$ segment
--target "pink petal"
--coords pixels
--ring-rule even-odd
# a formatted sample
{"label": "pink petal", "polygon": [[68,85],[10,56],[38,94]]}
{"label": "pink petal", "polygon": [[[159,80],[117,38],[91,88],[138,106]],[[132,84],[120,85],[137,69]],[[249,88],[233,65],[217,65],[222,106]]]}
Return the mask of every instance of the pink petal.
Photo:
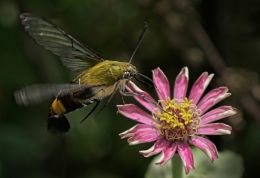
{"label": "pink petal", "polygon": [[177,149],[177,144],[175,143],[171,143],[167,145],[162,151],[161,157],[158,160],[155,164],[165,165],[174,155]]}
{"label": "pink petal", "polygon": [[144,124],[137,124],[135,126],[120,134],[118,135],[122,138],[120,139],[128,138],[128,141],[130,145],[140,144],[139,143],[151,142],[156,140],[159,139],[160,135],[160,134],[157,129],[157,128]]}
{"label": "pink petal", "polygon": [[183,162],[185,170],[185,172],[187,175],[192,168],[194,169],[194,163],[192,151],[190,147],[187,143],[182,143],[178,145],[178,152]]}
{"label": "pink petal", "polygon": [[218,152],[214,143],[213,143],[209,140],[205,138],[201,137],[195,137],[190,140],[190,143],[202,150],[205,154],[209,156],[209,157],[212,161],[216,160],[218,156]]}
{"label": "pink petal", "polygon": [[151,115],[145,112],[135,105],[133,104],[126,104],[124,105],[117,105],[117,106],[119,113],[130,119],[135,120],[135,121],[149,125],[153,125],[155,124],[153,119]]}
{"label": "pink petal", "polygon": [[189,99],[193,101],[192,102],[193,104],[197,104],[205,90],[209,84],[212,79],[214,75],[215,74],[210,74],[209,76],[207,72],[203,72],[205,73],[202,73],[200,77],[196,80],[191,89],[190,96],[189,94]]}
{"label": "pink petal", "polygon": [[126,89],[130,92],[134,93],[134,98],[141,104],[150,111],[152,112],[156,112],[157,108],[157,103],[150,95],[150,94],[142,90],[138,87],[132,82],[130,81],[126,87]]}
{"label": "pink petal", "polygon": [[230,106],[221,106],[208,112],[201,117],[201,123],[200,121],[201,126],[205,124],[206,124],[222,119],[233,115],[236,114],[236,110],[232,107]]}
{"label": "pink petal", "polygon": [[153,70],[153,82],[157,93],[160,100],[166,100],[171,97],[170,94],[170,89],[169,82],[167,78],[163,72],[160,68],[156,68],[158,69]]}
{"label": "pink petal", "polygon": [[152,142],[157,140],[159,137],[160,135],[154,128],[149,131],[143,131],[135,132],[134,135],[127,140],[130,145],[134,145],[142,143]]}
{"label": "pink petal", "polygon": [[174,88],[174,99],[183,99],[185,98],[188,86],[189,74],[188,68],[187,67],[183,67],[182,69],[176,78]]}
{"label": "pink petal", "polygon": [[140,132],[148,130],[149,132],[149,130],[153,130],[155,128],[145,124],[136,124],[136,125],[129,129],[119,134],[119,135],[121,138],[122,139],[134,136],[134,135],[136,132]]}
{"label": "pink petal", "polygon": [[169,142],[162,138],[158,140],[157,140],[153,146],[146,150],[142,150],[138,152],[142,154],[143,154],[144,157],[149,157],[159,153],[166,148],[169,144]]}
{"label": "pink petal", "polygon": [[198,108],[201,110],[202,114],[204,113],[213,106],[222,100],[226,98],[232,94],[228,93],[226,92],[228,92],[228,88],[226,87],[220,87],[215,89],[214,89],[207,93],[198,104]]}
{"label": "pink petal", "polygon": [[197,133],[197,134],[206,135],[220,135],[231,134],[232,127],[223,123],[209,123],[211,124],[207,124],[202,126],[198,128]]}

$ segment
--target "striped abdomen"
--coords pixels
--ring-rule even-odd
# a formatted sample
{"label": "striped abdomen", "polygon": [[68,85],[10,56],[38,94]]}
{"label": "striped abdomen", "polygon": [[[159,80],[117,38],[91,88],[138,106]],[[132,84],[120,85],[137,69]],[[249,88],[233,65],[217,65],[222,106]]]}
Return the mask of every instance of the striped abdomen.
{"label": "striped abdomen", "polygon": [[63,114],[65,114],[80,108],[84,106],[82,103],[75,101],[72,99],[71,95],[67,95],[63,96],[55,98],[51,104],[50,110],[48,118],[48,129],[49,131],[57,133],[58,132],[66,132],[70,129],[70,125],[65,115]]}
{"label": "striped abdomen", "polygon": [[82,103],[74,101],[71,97],[70,95],[65,95],[67,96],[58,97],[55,99],[53,101],[50,108],[50,112],[49,115],[59,115],[68,113],[84,106]]}

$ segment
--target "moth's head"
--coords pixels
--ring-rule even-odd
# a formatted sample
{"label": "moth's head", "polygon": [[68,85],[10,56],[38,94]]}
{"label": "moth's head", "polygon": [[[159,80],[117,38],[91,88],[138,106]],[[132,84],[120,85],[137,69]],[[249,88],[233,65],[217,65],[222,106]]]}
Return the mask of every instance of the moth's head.
{"label": "moth's head", "polygon": [[131,64],[128,63],[124,71],[123,70],[123,74],[122,78],[125,79],[130,79],[136,75],[138,71],[137,70],[135,66]]}

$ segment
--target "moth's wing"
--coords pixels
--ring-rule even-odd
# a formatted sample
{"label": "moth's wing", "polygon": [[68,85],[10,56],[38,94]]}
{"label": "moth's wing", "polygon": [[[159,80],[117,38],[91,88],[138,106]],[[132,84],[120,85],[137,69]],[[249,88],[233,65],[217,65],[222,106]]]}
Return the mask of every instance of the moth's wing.
{"label": "moth's wing", "polygon": [[71,84],[35,84],[37,85],[28,86],[16,91],[14,95],[16,102],[20,105],[26,105],[38,103],[55,97],[60,96],[77,93],[78,92],[85,92],[86,96],[90,94],[87,92],[91,92],[91,87],[85,86],[87,85]]}
{"label": "moth's wing", "polygon": [[46,49],[50,51],[56,55],[59,56],[63,64],[70,70],[78,72],[88,68],[98,63],[104,59],[94,52],[89,47],[85,46],[71,36],[67,34],[61,29],[55,25],[41,18],[32,15],[28,13],[24,13],[20,15],[22,24],[31,37],[41,46]]}

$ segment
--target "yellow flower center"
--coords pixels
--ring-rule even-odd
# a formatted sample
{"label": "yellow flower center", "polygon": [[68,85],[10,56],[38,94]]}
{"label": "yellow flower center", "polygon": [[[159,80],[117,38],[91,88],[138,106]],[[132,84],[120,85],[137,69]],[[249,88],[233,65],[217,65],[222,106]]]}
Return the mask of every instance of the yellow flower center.
{"label": "yellow flower center", "polygon": [[196,106],[197,105],[192,104],[192,101],[186,98],[182,100],[179,100],[171,99],[160,101],[159,104],[160,104],[162,108],[155,115],[154,113],[154,118],[158,121],[158,125],[157,126],[159,129],[162,135],[168,140],[173,140],[171,141],[180,140],[184,140],[191,136],[196,132],[199,125],[200,119],[200,113]]}

